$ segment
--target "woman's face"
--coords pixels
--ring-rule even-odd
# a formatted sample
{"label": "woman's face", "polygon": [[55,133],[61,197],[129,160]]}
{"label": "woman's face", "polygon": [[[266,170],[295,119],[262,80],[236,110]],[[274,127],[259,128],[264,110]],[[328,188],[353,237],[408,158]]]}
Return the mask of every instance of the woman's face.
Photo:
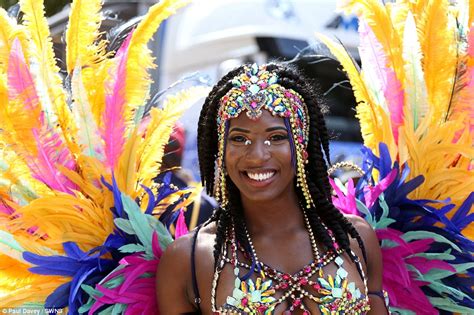
{"label": "woman's face", "polygon": [[289,194],[293,194],[295,173],[291,161],[291,151],[288,133],[283,118],[271,114],[266,109],[258,120],[250,120],[244,112],[236,118],[230,120],[229,130],[226,144],[225,165],[228,174],[241,193],[241,198],[253,201],[272,201]]}

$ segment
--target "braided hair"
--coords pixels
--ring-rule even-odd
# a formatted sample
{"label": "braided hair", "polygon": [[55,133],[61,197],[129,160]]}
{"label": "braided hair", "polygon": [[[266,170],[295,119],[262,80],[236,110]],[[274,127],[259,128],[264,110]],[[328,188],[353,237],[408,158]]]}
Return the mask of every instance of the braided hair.
{"label": "braided hair", "polygon": [[[310,125],[309,130],[309,139],[307,148],[308,156],[308,162],[305,166],[306,179],[312,199],[317,201],[317,205],[305,210],[311,227],[326,248],[335,250],[331,236],[331,232],[340,248],[346,251],[353,260],[358,259],[352,255],[349,236],[356,239],[366,260],[365,249],[361,238],[356,229],[339,210],[335,208],[331,201],[331,191],[327,171],[327,162],[330,163],[329,153],[329,137],[323,115],[324,110],[323,97],[318,85],[303,76],[296,70],[287,65],[277,64],[267,64],[266,70],[278,75],[278,83],[285,88],[294,90],[302,96],[307,107]],[[233,86],[231,82],[233,78],[244,72],[244,65],[231,71],[216,84],[206,99],[200,114],[198,129],[198,152],[202,183],[209,193],[214,192],[215,176],[215,162],[218,150],[217,117],[221,99]],[[229,202],[226,208],[218,207],[208,222],[216,221],[217,228],[214,249],[214,256],[216,265],[225,242],[226,233],[233,222],[237,241],[246,248],[251,247],[245,235],[245,220],[241,203],[239,191],[227,175],[226,182]],[[299,199],[304,200],[303,191],[296,189]]]}

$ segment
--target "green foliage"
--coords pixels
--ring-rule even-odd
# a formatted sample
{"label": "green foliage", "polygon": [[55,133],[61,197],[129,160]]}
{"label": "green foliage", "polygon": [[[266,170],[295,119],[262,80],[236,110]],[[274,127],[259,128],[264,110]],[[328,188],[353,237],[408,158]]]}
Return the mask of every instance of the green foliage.
{"label": "green foliage", "polygon": [[[53,15],[58,12],[67,4],[71,2],[70,0],[45,0],[45,5],[46,15],[49,16]],[[19,0],[0,0],[0,7],[7,9],[11,6],[19,2],[17,1]]]}

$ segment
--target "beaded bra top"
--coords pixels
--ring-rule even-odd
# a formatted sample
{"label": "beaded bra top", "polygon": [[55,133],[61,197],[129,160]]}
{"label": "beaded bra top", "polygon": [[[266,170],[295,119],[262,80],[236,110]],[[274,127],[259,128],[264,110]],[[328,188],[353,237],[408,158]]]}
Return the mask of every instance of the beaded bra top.
{"label": "beaded bra top", "polygon": [[[306,304],[311,301],[317,304],[321,313],[325,315],[351,314],[358,315],[364,314],[370,310],[368,296],[367,281],[359,258],[355,262],[364,283],[364,292],[359,291],[354,282],[349,282],[348,273],[344,267],[344,261],[341,256],[342,251],[333,238],[335,250],[328,250],[324,255],[320,254],[308,220],[305,214],[305,221],[309,234],[312,247],[314,260],[293,275],[279,271],[259,261],[247,230],[246,234],[250,244],[250,254],[237,244],[233,228],[231,229],[220,257],[219,262],[214,274],[211,296],[212,310],[214,314],[259,314],[266,315],[273,314],[276,307],[284,302],[289,306],[283,314],[291,314],[300,308],[304,315],[311,314]],[[226,303],[217,310],[216,305],[216,292],[219,276],[227,262],[234,267],[235,282],[232,294],[226,298]],[[252,266],[238,260],[237,251],[243,252],[244,256],[253,255],[255,260]],[[241,269],[256,272],[258,275],[255,281],[250,278],[244,280],[239,276]],[[324,274],[323,267],[333,262],[337,265],[337,270],[334,276]],[[226,249],[230,247],[230,255]],[[352,252],[353,258],[357,256]]]}

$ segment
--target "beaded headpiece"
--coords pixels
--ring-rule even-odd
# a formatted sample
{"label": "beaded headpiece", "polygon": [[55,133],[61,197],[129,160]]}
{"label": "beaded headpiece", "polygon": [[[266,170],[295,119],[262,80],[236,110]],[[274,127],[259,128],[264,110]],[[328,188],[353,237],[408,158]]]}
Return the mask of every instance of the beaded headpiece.
{"label": "beaded headpiece", "polygon": [[304,165],[307,159],[307,150],[309,131],[309,124],[307,110],[303,99],[300,94],[292,89],[288,89],[279,84],[277,74],[266,70],[266,66],[259,66],[254,63],[250,66],[244,66],[244,72],[232,80],[233,87],[221,98],[217,119],[218,131],[218,155],[217,159],[218,175],[216,183],[215,196],[224,207],[227,203],[224,166],[225,148],[229,119],[236,118],[243,112],[252,120],[257,120],[262,114],[263,109],[268,110],[271,114],[284,118],[288,131],[291,135],[290,139],[297,176],[297,185],[302,188],[308,208],[312,203],[305,177]]}

